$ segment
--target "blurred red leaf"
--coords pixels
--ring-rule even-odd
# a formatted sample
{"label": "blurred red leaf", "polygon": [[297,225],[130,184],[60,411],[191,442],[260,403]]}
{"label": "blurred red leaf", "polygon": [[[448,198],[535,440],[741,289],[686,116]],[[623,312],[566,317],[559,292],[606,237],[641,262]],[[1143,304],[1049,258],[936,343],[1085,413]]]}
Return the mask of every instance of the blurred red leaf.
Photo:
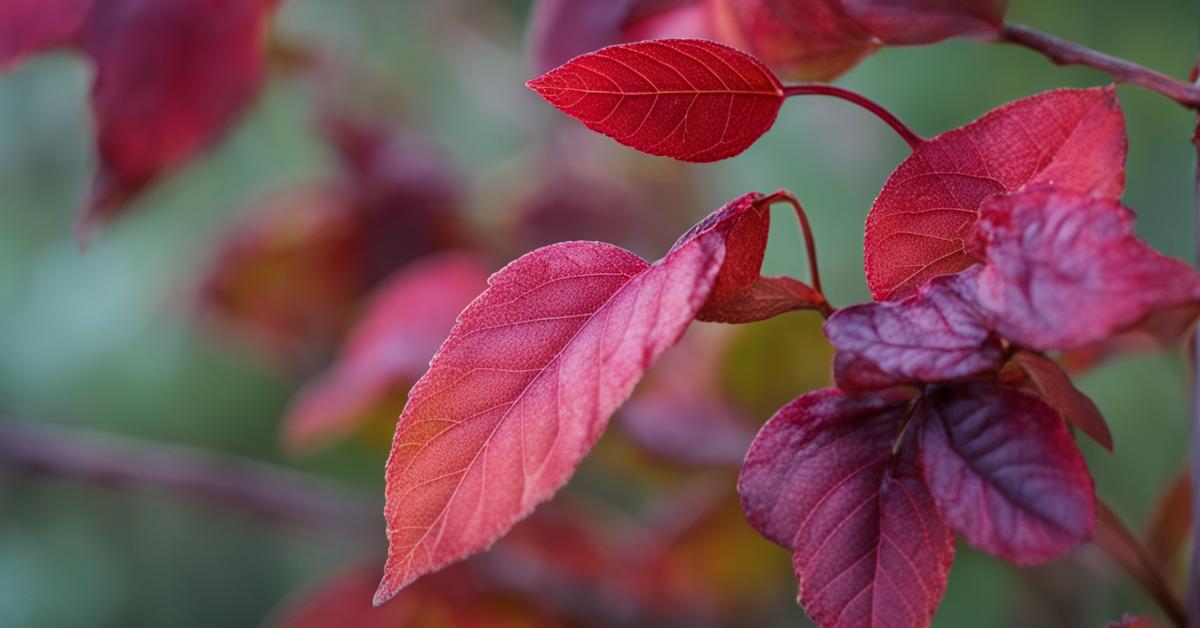
{"label": "blurred red leaf", "polygon": [[922,144],[893,173],[873,205],[866,224],[865,261],[867,280],[874,297],[879,300],[908,297],[930,277],[962,271],[975,261],[962,242],[978,216],[980,204],[994,194],[1012,192],[1029,183],[1052,182],[1057,186],[1110,199],[1119,199],[1123,188],[1126,141],[1123,116],[1112,88],[1055,90],[1012,102],[959,129],[948,132]]}
{"label": "blurred red leaf", "polygon": [[1005,359],[1001,342],[983,323],[975,309],[969,287],[973,271],[959,275],[938,277],[922,286],[916,294],[901,301],[872,302],[840,309],[829,318],[824,327],[825,333],[837,350],[834,371],[838,385],[847,389],[887,388],[898,385],[959,380],[997,369]]}
{"label": "blurred red leaf", "polygon": [[704,40],[668,39],[612,46],[576,58],[529,82],[528,86],[554,106],[593,129],[637,150],[687,161],[707,162],[726,158],[744,151],[773,125],[784,95],[778,79],[756,59],[727,46]]}
{"label": "blurred red leaf", "polygon": [[119,213],[131,199],[161,175],[191,159],[213,143],[255,96],[262,78],[262,39],[276,0],[230,0],[216,4],[210,0],[107,0],[94,4],[74,43],[94,62],[96,78],[90,95],[97,123],[98,166],[88,203],[76,224],[77,237],[85,241],[94,229]]}
{"label": "blurred red leaf", "polygon": [[1041,185],[1011,196],[994,199],[983,205],[982,216],[967,240],[968,252],[986,261],[977,281],[977,302],[994,330],[1013,342],[1038,350],[1078,348],[1130,327],[1154,312],[1176,308],[1195,310],[1200,306],[1200,274],[1183,261],[1161,255],[1133,233],[1133,213],[1116,202]]}
{"label": "blurred red leaf", "polygon": [[0,6],[0,70],[20,60],[25,56],[53,46],[64,45],[74,40],[90,10],[94,0],[5,0]]}
{"label": "blurred red leaf", "polygon": [[862,25],[873,36],[887,44],[927,44],[958,36],[984,37],[995,34],[1002,22],[1007,0],[840,0],[848,14]]}
{"label": "blurred red leaf", "polygon": [[711,0],[714,6],[714,27],[721,40],[751,53],[789,78],[808,80],[831,80],[849,69],[877,48],[878,44],[865,29],[848,15],[840,0]]}
{"label": "blurred red leaf", "polygon": [[1041,354],[1023,350],[1015,352],[1013,360],[1025,374],[1039,396],[1062,415],[1067,420],[1109,451],[1113,451],[1113,442],[1110,430],[1102,414],[1091,400],[1074,386],[1068,374],[1053,360]]}
{"label": "blurred red leaf", "polygon": [[1193,522],[1193,492],[1189,465],[1185,463],[1156,501],[1145,535],[1145,546],[1151,557],[1160,565],[1169,570],[1178,563],[1181,553],[1190,539]]}
{"label": "blurred red leaf", "polygon": [[747,456],[738,485],[748,521],[764,536],[794,551],[794,565],[800,585],[799,599],[814,622],[824,626],[887,624],[901,626],[927,626],[943,594],[954,553],[954,536],[943,522],[917,468],[912,439],[900,446],[910,396],[895,390],[858,394],[827,388],[803,395],[784,407],[762,428]]}
{"label": "blurred red leaf", "polygon": [[353,626],[357,628],[401,628],[412,625],[412,621],[417,614],[417,605],[411,602],[394,604],[381,608],[374,608],[370,602],[376,582],[377,564],[357,565],[334,574],[329,579],[287,603],[279,614],[269,624],[278,628],[334,628],[340,626]]}
{"label": "blurred red leaf", "polygon": [[399,399],[426,369],[440,342],[450,331],[457,316],[485,286],[488,273],[480,263],[461,253],[444,253],[417,261],[400,270],[377,290],[345,344],[338,360],[330,370],[306,385],[293,402],[284,421],[282,437],[289,451],[300,452],[347,435],[370,415],[387,414],[395,417],[402,409],[387,402]]}
{"label": "blurred red leaf", "polygon": [[318,353],[333,345],[351,322],[357,298],[366,287],[361,268],[361,234],[357,220],[340,188],[315,185],[292,188],[272,195],[257,203],[218,243],[199,281],[196,304],[203,322],[249,346],[270,362],[283,364]]}
{"label": "blurred red leaf", "polygon": [[727,249],[742,221],[758,217],[751,194],[726,205],[653,265],[621,249],[595,242],[562,243],[536,250],[511,263],[489,279],[489,288],[464,311],[423,377],[414,386],[398,425],[387,470],[388,561],[375,603],[383,603],[416,578],[483,549],[561,487],[601,433],[610,415],[627,397],[650,363],[677,341],[719,282],[728,287],[729,278],[719,277],[724,262],[743,253]]}
{"label": "blurred red leaf", "polygon": [[1143,617],[1129,613],[1125,613],[1119,621],[1109,623],[1106,628],[1153,628],[1156,626],[1147,619]]}
{"label": "blurred red leaf", "polygon": [[1059,413],[1041,400],[1015,389],[977,383],[938,390],[921,398],[915,417],[923,423],[921,441],[921,468],[942,515],[971,545],[1019,564],[1039,563],[1058,556],[1091,538],[1096,528],[1096,503],[1091,476]]}

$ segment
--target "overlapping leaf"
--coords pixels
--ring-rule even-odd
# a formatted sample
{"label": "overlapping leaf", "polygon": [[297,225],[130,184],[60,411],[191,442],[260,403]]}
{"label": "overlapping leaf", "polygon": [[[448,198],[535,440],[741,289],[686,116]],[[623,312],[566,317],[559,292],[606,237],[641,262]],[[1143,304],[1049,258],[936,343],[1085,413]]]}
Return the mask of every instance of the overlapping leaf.
{"label": "overlapping leaf", "polygon": [[848,14],[875,37],[887,44],[923,44],[932,43],[952,37],[965,36],[985,37],[996,33],[1002,21],[1007,0],[840,0]]}
{"label": "overlapping leaf", "polygon": [[302,451],[349,434],[371,415],[385,414],[394,418],[402,408],[390,405],[389,400],[403,400],[403,394],[423,373],[441,341],[450,331],[457,316],[485,286],[487,273],[479,262],[464,254],[448,253],[417,261],[403,269],[381,286],[349,337],[335,367],[307,385],[299,394],[285,418],[282,437],[289,450]]}
{"label": "overlapping leaf", "polygon": [[26,56],[53,46],[64,45],[72,41],[78,34],[95,0],[5,0],[0,6],[0,70]]}
{"label": "overlapping leaf", "polygon": [[913,294],[928,278],[963,270],[975,261],[962,242],[978,216],[980,203],[994,194],[1012,192],[1029,183],[1053,182],[1056,186],[1109,199],[1119,198],[1123,189],[1126,142],[1123,117],[1113,89],[1058,89],[1010,103],[959,129],[945,133],[920,145],[893,173],[873,205],[866,224],[865,263],[868,283],[876,300],[895,299]]}
{"label": "overlapping leaf", "polygon": [[463,312],[422,379],[414,386],[398,425],[387,469],[388,562],[375,601],[382,604],[417,577],[483,549],[561,487],[650,364],[677,340],[714,292],[736,294],[743,273],[723,273],[726,260],[742,260],[748,253],[733,248],[746,221],[763,220],[753,194],[732,201],[678,242],[663,259],[652,265],[617,247],[593,242],[573,242],[549,246],[525,255],[492,276],[488,289]]}
{"label": "overlapping leaf", "polygon": [[1090,398],[1076,388],[1067,373],[1053,360],[1042,354],[1022,350],[1015,353],[1012,360],[1024,373],[1039,396],[1062,415],[1067,420],[1109,451],[1113,449],[1112,435],[1103,416]]}
{"label": "overlapping leaf", "polygon": [[839,386],[849,389],[885,388],[898,385],[958,380],[999,368],[1004,358],[1001,342],[983,323],[972,302],[971,285],[975,272],[969,271],[963,274],[937,278],[923,286],[917,294],[900,301],[875,302],[843,308],[835,313],[825,325],[825,332],[836,349],[835,376]]}
{"label": "overlapping leaf", "polygon": [[1163,256],[1137,237],[1133,230],[1133,213],[1116,202],[1043,185],[984,204],[981,219],[968,239],[968,252],[986,261],[978,276],[976,301],[989,320],[989,325],[1007,339],[1038,350],[1077,348],[1128,328],[1155,312],[1178,308],[1192,312],[1200,309],[1200,274],[1183,261]]}
{"label": "overlapping leaf", "polygon": [[922,422],[921,467],[941,514],[968,542],[988,552],[1020,564],[1036,563],[1059,556],[1092,537],[1096,524],[1096,503],[1091,476],[1059,413],[1039,399],[1015,389],[988,384],[957,385],[922,397],[914,418]]}
{"label": "overlapping leaf", "polygon": [[773,125],[784,96],[781,85],[773,73],[751,56],[724,45],[704,40],[668,39],[613,46],[580,56],[528,83],[529,87],[557,108],[595,130],[643,152],[688,161],[717,161],[743,152]]}
{"label": "overlapping leaf", "polygon": [[761,430],[746,459],[738,486],[748,520],[764,536],[794,551],[794,564],[800,585],[799,599],[812,619],[821,626],[866,625],[927,626],[941,598],[954,552],[953,534],[944,524],[917,468],[911,438],[903,445],[903,428],[910,397],[894,391],[853,394],[831,388],[805,394],[780,410]]}

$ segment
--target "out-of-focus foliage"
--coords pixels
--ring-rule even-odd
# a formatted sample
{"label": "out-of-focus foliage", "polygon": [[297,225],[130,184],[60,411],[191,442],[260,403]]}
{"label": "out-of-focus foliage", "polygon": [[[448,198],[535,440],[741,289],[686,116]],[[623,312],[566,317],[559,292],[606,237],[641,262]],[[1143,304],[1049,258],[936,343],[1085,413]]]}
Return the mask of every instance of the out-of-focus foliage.
{"label": "out-of-focus foliage", "polygon": [[[430,241],[403,242],[411,224],[383,225],[367,234],[394,233],[375,249],[387,262],[355,277],[358,287],[318,281],[337,266],[267,276],[255,299],[276,293],[324,304],[283,311],[321,319],[283,326],[315,344],[283,364],[261,361],[246,343],[216,343],[195,325],[194,289],[229,231],[258,220],[262,205],[302,194],[280,220],[302,232],[309,207],[364,170],[352,145],[321,130],[328,94],[304,67],[304,50],[319,50],[331,60],[340,100],[375,112],[389,130],[417,134],[449,158],[469,236],[433,248],[470,248],[496,268],[532,247],[563,239],[603,240],[654,259],[688,225],[742,192],[788,187],[802,199],[817,234],[827,295],[836,306],[868,298],[860,256],[864,220],[876,193],[907,151],[885,128],[840,102],[804,98],[787,102],[773,132],[740,157],[717,165],[687,166],[647,157],[580,130],[523,87],[536,73],[526,54],[527,1],[286,0],[272,24],[264,89],[216,148],[137,196],[129,213],[97,236],[81,255],[67,227],[86,196],[94,163],[88,96],[92,72],[82,58],[66,51],[29,57],[0,80],[0,418],[83,426],[159,441],[192,445],[288,465],[328,477],[382,505],[382,472],[391,423],[304,459],[284,456],[278,435],[286,410],[361,315],[370,290]],[[287,600],[382,557],[383,525],[362,545],[201,507],[157,491],[117,491],[0,471],[0,626],[257,626]],[[700,598],[717,624],[803,625],[785,551],[756,536],[735,507],[731,472],[676,469],[667,455],[647,455],[614,429],[560,499],[604,504],[585,516],[618,533],[614,549],[652,562],[631,575],[622,561],[605,561],[605,590],[646,605]],[[1097,86],[1107,79],[1089,70],[1056,68],[1026,50],[954,41],[927,47],[881,48],[840,80],[889,106],[926,136],[966,123],[1001,103],[1063,85]],[[1103,496],[1133,524],[1149,523],[1157,495],[1184,462],[1186,370],[1178,354],[1145,353],[1100,364],[1079,380],[1112,425],[1116,452],[1081,442]],[[935,626],[1097,626],[1150,603],[1091,548],[1049,566],[1021,573],[962,547]],[[831,356],[815,313],[794,313],[728,331],[711,395],[736,409],[751,430],[798,393],[829,384]],[[1119,87],[1131,139],[1125,203],[1139,209],[1138,232],[1161,251],[1184,258],[1191,255],[1189,115],[1155,94]],[[1009,17],[1182,77],[1196,58],[1195,6],[1187,0],[1142,4],[1114,0],[1012,1]],[[778,220],[772,232],[767,274],[803,269],[803,247],[791,221]],[[502,595],[492,598],[521,621],[564,612]],[[652,370],[640,396],[662,391],[671,373]],[[379,189],[355,183],[337,193],[377,199]],[[506,543],[516,552],[525,537],[518,528]],[[680,504],[695,491],[692,518]]]}

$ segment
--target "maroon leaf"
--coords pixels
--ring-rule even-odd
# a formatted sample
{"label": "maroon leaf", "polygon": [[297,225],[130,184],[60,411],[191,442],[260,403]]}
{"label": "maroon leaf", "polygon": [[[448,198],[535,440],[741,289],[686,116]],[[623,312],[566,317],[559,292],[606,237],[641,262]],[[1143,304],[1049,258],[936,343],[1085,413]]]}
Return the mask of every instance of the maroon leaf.
{"label": "maroon leaf", "polygon": [[831,316],[824,326],[825,332],[837,351],[834,368],[837,385],[849,389],[887,388],[898,385],[958,380],[998,369],[1004,358],[1001,342],[984,325],[972,303],[969,287],[974,271],[968,271],[960,275],[938,277],[926,284],[914,295],[901,301],[876,302],[843,308]]}
{"label": "maroon leaf", "polygon": [[878,42],[857,22],[848,15],[840,0],[712,0],[714,30],[722,41],[750,52],[769,66],[791,78],[807,80],[831,80],[851,68],[878,47]]}
{"label": "maroon leaf", "polygon": [[865,261],[868,284],[876,300],[894,299],[912,295],[928,278],[965,269],[975,261],[962,242],[978,215],[980,203],[994,194],[1012,192],[1031,182],[1052,182],[1058,186],[1112,199],[1119,198],[1123,189],[1126,142],[1123,117],[1113,88],[1055,90],[1010,103],[959,129],[948,132],[922,144],[893,173],[873,205],[866,224]]}
{"label": "maroon leaf", "polygon": [[1091,476],[1059,413],[1042,401],[1016,389],[980,384],[941,389],[925,396],[918,404],[916,418],[922,422],[921,467],[941,513],[972,545],[1019,564],[1037,563],[1059,556],[1092,537],[1096,526],[1096,503]]}
{"label": "maroon leaf", "polygon": [[729,298],[718,304],[708,303],[698,316],[697,320],[738,324],[762,321],[787,312],[799,310],[823,310],[830,307],[823,296],[811,287],[790,277],[779,276],[777,277],[760,277],[746,290]]}
{"label": "maroon leaf", "polygon": [[969,36],[984,37],[995,34],[1001,24],[1007,0],[840,0],[847,12],[875,37],[887,44],[926,44],[957,36]]}
{"label": "maroon leaf", "polygon": [[1103,416],[1093,402],[1074,386],[1068,374],[1053,360],[1041,354],[1027,351],[1018,351],[1013,357],[1013,361],[1020,367],[1041,397],[1067,420],[1109,451],[1113,451],[1113,442],[1111,433]]}
{"label": "maroon leaf", "polygon": [[76,37],[94,0],[6,0],[0,4],[0,70],[26,56],[52,46],[67,44]]}
{"label": "maroon leaf", "polygon": [[528,86],[554,106],[593,129],[641,151],[688,161],[706,162],[728,158],[745,150],[772,126],[783,99],[782,85],[769,70],[752,57],[730,47],[704,40],[668,39],[613,46],[578,57],[530,82]]}
{"label": "maroon leaf", "polygon": [[1200,274],[1183,261],[1160,255],[1133,232],[1133,213],[1116,202],[1043,186],[985,203],[980,221],[968,239],[969,251],[987,261],[977,280],[977,300],[993,329],[1009,340],[1037,350],[1077,348],[1128,328],[1156,311],[1200,306]]}
{"label": "maroon leaf", "polygon": [[229,0],[216,7],[208,0],[107,0],[95,3],[75,42],[94,63],[96,78],[90,95],[97,125],[98,164],[88,204],[76,223],[76,233],[84,241],[97,226],[119,213],[127,202],[162,174],[186,162],[213,143],[247,105],[258,90],[262,74],[262,41],[266,23],[277,0]]}
{"label": "maroon leaf", "polygon": [[740,256],[726,245],[743,218],[756,215],[744,197],[730,203],[674,247],[663,259],[652,265],[617,247],[591,242],[564,243],[539,249],[506,266],[489,280],[490,287],[463,312],[425,374],[412,390],[398,425],[387,469],[388,561],[375,603],[384,603],[414,579],[485,548],[565,483],[583,456],[597,440],[613,411],[625,400],[650,364],[677,340],[708,299],[726,259]]}
{"label": "maroon leaf", "polygon": [[285,418],[282,435],[287,448],[294,452],[305,451],[349,434],[370,416],[381,414],[385,407],[392,418],[403,408],[388,408],[388,400],[399,399],[426,369],[440,342],[450,331],[457,316],[485,286],[487,274],[479,262],[463,254],[449,253],[413,262],[380,287],[347,341],[341,355],[333,368],[307,385],[298,395]]}
{"label": "maroon leaf", "polygon": [[916,467],[911,438],[908,446],[898,447],[911,397],[896,390],[855,395],[835,389],[824,389],[801,396],[780,410],[761,430],[747,456],[738,485],[748,520],[763,536],[794,550],[794,564],[800,586],[799,599],[814,622],[822,626],[865,625],[927,626],[943,594],[954,552],[953,533],[945,526]]}

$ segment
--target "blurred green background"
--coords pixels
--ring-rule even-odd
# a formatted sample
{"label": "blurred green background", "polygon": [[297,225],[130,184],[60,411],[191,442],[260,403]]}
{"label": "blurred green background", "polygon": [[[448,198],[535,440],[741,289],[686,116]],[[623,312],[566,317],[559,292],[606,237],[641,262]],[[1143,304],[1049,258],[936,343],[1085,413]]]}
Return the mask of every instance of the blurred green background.
{"label": "blurred green background", "polygon": [[[130,214],[104,231],[83,255],[68,231],[92,166],[87,67],[73,54],[55,53],[33,57],[0,80],[0,415],[6,418],[78,426],[158,441],[204,447],[315,471],[382,500],[383,449],[359,442],[301,461],[283,458],[276,439],[279,418],[300,381],[278,374],[195,332],[179,298],[233,214],[263,192],[329,170],[332,158],[312,133],[305,89],[287,77],[274,77],[253,109],[220,146],[143,196]],[[0,473],[0,626],[257,626],[282,599],[364,553],[307,531],[281,530],[248,518],[197,507],[157,492],[115,492],[91,486]],[[273,30],[291,39],[320,43],[398,95],[410,125],[437,139],[469,177],[473,211],[487,211],[489,182],[561,117],[522,86],[531,75],[523,51],[527,1],[287,0]],[[788,101],[772,133],[746,153],[728,162],[694,166],[703,203],[685,210],[698,220],[725,200],[751,190],[792,189],[804,203],[815,227],[829,299],[840,305],[867,299],[861,266],[862,224],[872,200],[906,148],[884,125],[842,102],[820,98]],[[933,46],[883,49],[839,81],[887,105],[925,136],[958,126],[1005,102],[1054,87],[1104,85],[1106,77],[1090,70],[1056,68],[1034,53],[1013,47],[952,42]],[[1086,375],[1079,383],[1107,415],[1117,442],[1115,455],[1082,441],[1102,495],[1136,528],[1144,522],[1160,489],[1186,460],[1187,375],[1181,354],[1124,357]],[[1097,626],[1130,610],[1154,615],[1153,606],[1093,547],[1050,566],[1024,572],[962,546],[935,626],[1055,625],[1056,607]],[[1139,212],[1138,231],[1157,248],[1189,260],[1193,254],[1191,115],[1154,93],[1121,87],[1130,138],[1127,203]],[[1185,77],[1200,46],[1200,15],[1194,0],[1011,0],[1010,19]],[[780,220],[772,234],[768,272],[801,271],[803,251],[792,223]],[[803,624],[800,608],[781,605],[779,624]],[[603,137],[580,134],[580,142],[608,142]]]}

